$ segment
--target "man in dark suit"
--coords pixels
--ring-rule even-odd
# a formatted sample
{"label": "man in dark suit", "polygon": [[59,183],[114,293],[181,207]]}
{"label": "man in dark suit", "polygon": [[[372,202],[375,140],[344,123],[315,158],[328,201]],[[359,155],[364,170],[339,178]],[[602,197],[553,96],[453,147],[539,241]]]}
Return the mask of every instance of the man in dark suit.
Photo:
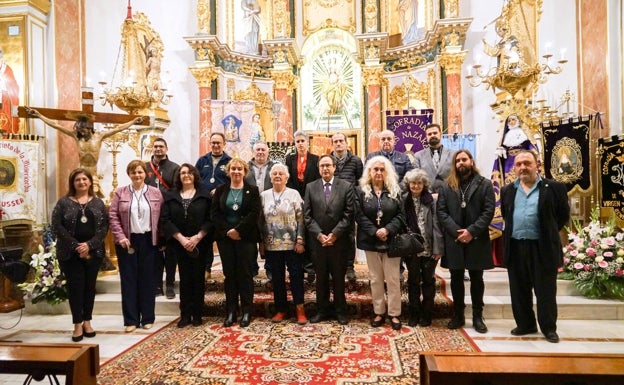
{"label": "man in dark suit", "polygon": [[505,224],[503,233],[504,245],[504,261],[508,270],[512,308],[517,327],[510,331],[512,335],[523,335],[537,332],[535,316],[533,309],[533,290],[537,300],[537,322],[547,341],[557,343],[559,338],[556,332],[557,309],[556,298],[558,268],[562,265],[563,253],[559,232],[569,220],[570,211],[565,184],[541,177],[538,173],[538,160],[536,154],[529,150],[521,150],[514,158],[514,171],[518,180],[503,187],[501,191],[501,209]]}
{"label": "man in dark suit", "polygon": [[330,273],[333,281],[333,295],[337,321],[343,325],[347,324],[345,286],[346,259],[353,227],[354,201],[354,192],[351,183],[334,177],[336,166],[336,159],[330,155],[322,155],[318,164],[322,178],[307,185],[304,203],[304,219],[309,236],[305,244],[313,249],[314,267],[317,275],[316,290],[318,313],[310,319],[310,323],[316,323],[328,318],[330,303]]}
{"label": "man in dark suit", "polygon": [[415,168],[420,168],[426,172],[431,182],[432,192],[437,193],[443,188],[444,183],[450,172],[452,164],[452,151],[441,144],[442,132],[440,126],[434,123],[426,126],[425,131],[428,143],[428,147],[416,153],[414,157],[414,164]]}
{"label": "man in dark suit", "polygon": [[[294,133],[296,153],[288,155],[285,160],[285,165],[287,166],[290,176],[286,186],[297,190],[303,199],[305,197],[306,185],[311,182],[320,178],[318,166],[319,157],[309,152],[309,144],[307,135],[302,131],[298,131]],[[310,253],[310,249],[306,248],[306,252],[302,255],[304,268],[309,283],[313,283],[315,279],[315,272]]]}

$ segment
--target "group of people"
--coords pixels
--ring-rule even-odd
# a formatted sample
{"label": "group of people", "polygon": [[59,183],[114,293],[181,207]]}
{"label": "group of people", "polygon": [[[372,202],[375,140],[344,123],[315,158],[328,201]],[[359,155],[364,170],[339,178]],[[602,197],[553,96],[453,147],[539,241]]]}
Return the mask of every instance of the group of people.
{"label": "group of people", "polygon": [[[283,165],[269,160],[267,143],[260,141],[253,144],[253,159],[247,162],[224,152],[226,139],[222,133],[213,133],[210,138],[211,151],[198,159],[195,165],[185,163],[179,166],[166,158],[166,141],[157,138],[151,162],[131,161],[126,169],[132,184],[116,189],[108,215],[101,200],[93,195],[91,174],[82,168],[74,171],[70,177],[68,194],[59,201],[53,212],[53,225],[59,240],[59,258],[68,280],[74,327],[73,340],[96,335],[90,324],[98,259],[104,254],[103,240],[110,224],[119,261],[125,331],[130,333],[138,327],[149,329],[154,323],[155,289],[162,280],[163,266],[167,269],[166,288],[171,289],[177,261],[180,280],[180,326],[201,325],[205,279],[209,277],[214,259],[212,242],[216,241],[223,269],[226,302],[223,326],[247,326],[252,322],[253,278],[259,272],[258,255],[265,259],[265,268],[273,283],[275,306],[274,323],[287,320],[291,311],[287,299],[286,269],[294,307],[292,312],[297,324],[314,323],[333,318],[343,325],[349,323],[344,281],[355,279],[354,262],[356,246],[365,252],[373,304],[372,327],[381,327],[387,319],[394,330],[401,330],[401,268],[404,263],[408,270],[409,326],[428,326],[432,324],[435,292],[435,269],[439,260],[450,272],[454,314],[446,326],[453,330],[465,326],[464,275],[468,270],[474,330],[485,334],[483,270],[494,268],[488,228],[494,214],[495,202],[492,183],[480,174],[468,150],[452,152],[441,144],[442,129],[436,123],[425,127],[429,147],[416,154],[413,163],[407,155],[396,150],[393,131],[380,132],[381,150],[368,155],[365,162],[348,150],[347,138],[342,132],[332,135],[333,152],[319,156],[310,153],[307,133],[294,133],[296,152],[288,155]],[[522,151],[516,154],[514,167],[518,180],[502,189],[502,210],[505,221],[505,262],[508,267],[513,311],[517,326],[511,333],[517,335],[536,332],[538,323],[547,340],[556,343],[556,273],[562,259],[558,233],[569,217],[565,186],[540,176],[538,158],[534,152]],[[424,249],[416,258],[389,258],[388,250],[392,237],[408,229],[422,236]],[[315,283],[317,312],[308,319],[304,306],[304,279]],[[533,311],[532,289],[537,297],[537,324]]]}

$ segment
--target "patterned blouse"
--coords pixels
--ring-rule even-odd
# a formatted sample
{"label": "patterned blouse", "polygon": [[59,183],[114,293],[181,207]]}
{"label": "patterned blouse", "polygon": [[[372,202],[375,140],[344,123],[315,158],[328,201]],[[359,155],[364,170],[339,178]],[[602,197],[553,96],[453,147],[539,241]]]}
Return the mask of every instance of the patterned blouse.
{"label": "patterned blouse", "polygon": [[290,188],[285,188],[281,193],[277,193],[272,189],[268,189],[261,193],[262,211],[263,214],[260,219],[260,228],[262,237],[266,250],[273,251],[281,251],[294,250],[295,244],[298,239],[301,243],[305,238],[305,228],[303,216],[303,201],[297,190]]}

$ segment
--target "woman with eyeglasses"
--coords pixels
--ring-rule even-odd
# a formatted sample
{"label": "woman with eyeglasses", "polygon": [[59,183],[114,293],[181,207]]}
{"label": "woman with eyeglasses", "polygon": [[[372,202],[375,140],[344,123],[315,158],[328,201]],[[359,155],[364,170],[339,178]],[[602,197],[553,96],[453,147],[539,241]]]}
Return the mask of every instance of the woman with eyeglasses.
{"label": "woman with eyeglasses", "polygon": [[181,328],[189,325],[198,326],[202,325],[202,313],[205,288],[204,273],[207,251],[212,245],[205,236],[213,231],[210,219],[210,198],[209,191],[202,186],[200,174],[196,168],[188,163],[183,163],[180,167],[178,174],[175,179],[175,188],[165,194],[165,201],[161,213],[160,221],[162,232],[167,242],[167,248],[173,251],[177,258],[180,278],[180,310],[181,318],[177,325]]}

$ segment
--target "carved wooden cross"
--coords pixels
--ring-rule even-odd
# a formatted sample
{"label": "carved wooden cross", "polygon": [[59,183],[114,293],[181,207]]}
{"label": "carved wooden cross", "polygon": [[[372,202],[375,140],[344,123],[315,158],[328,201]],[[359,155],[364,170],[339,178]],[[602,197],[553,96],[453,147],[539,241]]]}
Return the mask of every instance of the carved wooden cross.
{"label": "carved wooden cross", "polygon": [[[50,119],[65,121],[76,121],[80,118],[86,116],[89,121],[93,123],[99,123],[122,124],[141,116],[139,115],[132,115],[112,113],[96,112],[93,111],[94,100],[93,95],[93,91],[89,89],[82,89],[82,110],[69,110],[45,108],[31,107],[39,112],[46,117]],[[34,118],[29,114],[27,106],[19,106],[17,116],[21,118]],[[135,124],[146,126],[150,126],[150,119],[145,118],[142,122]]]}

